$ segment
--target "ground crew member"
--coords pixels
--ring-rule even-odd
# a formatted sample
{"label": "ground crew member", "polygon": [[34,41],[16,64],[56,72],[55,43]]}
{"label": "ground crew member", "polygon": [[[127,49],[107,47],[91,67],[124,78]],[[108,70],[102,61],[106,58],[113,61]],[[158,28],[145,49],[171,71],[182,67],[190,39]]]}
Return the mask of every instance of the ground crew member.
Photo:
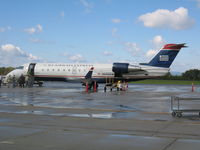
{"label": "ground crew member", "polygon": [[117,84],[117,91],[122,90],[122,88],[121,81],[118,81]]}
{"label": "ground crew member", "polygon": [[2,80],[2,76],[0,76],[0,87],[1,89]]}

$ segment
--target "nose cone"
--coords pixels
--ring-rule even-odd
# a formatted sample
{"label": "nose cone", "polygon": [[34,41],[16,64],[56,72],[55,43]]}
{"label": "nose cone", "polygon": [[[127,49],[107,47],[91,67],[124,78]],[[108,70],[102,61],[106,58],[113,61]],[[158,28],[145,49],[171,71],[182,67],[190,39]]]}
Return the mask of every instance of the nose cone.
{"label": "nose cone", "polygon": [[12,71],[7,74],[5,79],[7,79],[9,76],[12,77],[15,75],[16,79],[20,77],[23,73],[23,70],[19,69],[16,69]]}

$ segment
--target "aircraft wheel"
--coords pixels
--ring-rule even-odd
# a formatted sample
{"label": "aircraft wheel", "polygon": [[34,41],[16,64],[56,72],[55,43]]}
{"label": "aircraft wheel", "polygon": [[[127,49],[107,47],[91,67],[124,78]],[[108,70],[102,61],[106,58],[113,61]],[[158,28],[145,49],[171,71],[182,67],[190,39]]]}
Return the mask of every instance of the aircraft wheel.
{"label": "aircraft wheel", "polygon": [[176,112],[173,111],[172,114],[173,118],[174,117],[176,116]]}
{"label": "aircraft wheel", "polygon": [[177,113],[177,117],[180,118],[182,117],[182,113]]}

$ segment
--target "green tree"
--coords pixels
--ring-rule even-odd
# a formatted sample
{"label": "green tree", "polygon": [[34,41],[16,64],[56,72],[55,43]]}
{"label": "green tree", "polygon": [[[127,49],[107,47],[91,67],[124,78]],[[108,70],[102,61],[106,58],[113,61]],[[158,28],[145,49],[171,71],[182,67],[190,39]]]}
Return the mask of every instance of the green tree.
{"label": "green tree", "polygon": [[7,74],[13,70],[15,69],[12,67],[0,67],[0,75],[6,75]]}
{"label": "green tree", "polygon": [[196,69],[193,69],[189,70],[182,74],[183,78],[187,80],[200,80],[200,70]]}

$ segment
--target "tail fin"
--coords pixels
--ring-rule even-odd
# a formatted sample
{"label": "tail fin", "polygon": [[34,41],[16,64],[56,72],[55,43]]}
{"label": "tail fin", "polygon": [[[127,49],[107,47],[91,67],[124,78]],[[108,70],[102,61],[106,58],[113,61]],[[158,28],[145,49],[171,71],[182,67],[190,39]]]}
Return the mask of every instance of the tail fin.
{"label": "tail fin", "polygon": [[182,44],[168,44],[164,45],[164,46],[152,60],[147,64],[146,65],[154,66],[158,67],[162,67],[169,68],[172,63],[179,52],[181,48],[188,47],[184,45],[186,44],[184,43]]}

